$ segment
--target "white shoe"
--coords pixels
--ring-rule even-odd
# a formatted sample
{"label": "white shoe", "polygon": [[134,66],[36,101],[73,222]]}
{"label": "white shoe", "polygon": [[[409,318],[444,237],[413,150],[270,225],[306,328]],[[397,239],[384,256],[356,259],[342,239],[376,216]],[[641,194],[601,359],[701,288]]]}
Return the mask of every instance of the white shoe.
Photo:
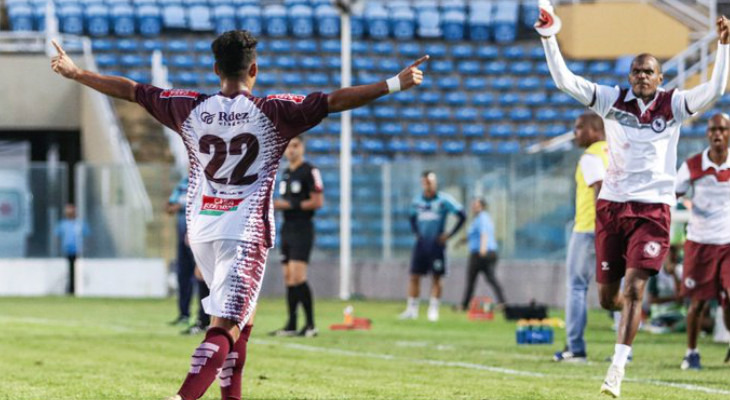
{"label": "white shoe", "polygon": [[427,315],[428,320],[432,322],[437,322],[439,319],[439,309],[434,307],[429,307]]}
{"label": "white shoe", "polygon": [[179,395],[175,395],[175,396],[168,397],[164,400],[183,400],[181,396]]}
{"label": "white shoe", "polygon": [[621,383],[624,376],[624,369],[618,366],[612,364],[609,368],[605,379],[601,387],[600,393],[608,395],[614,398],[616,398],[620,396]]}
{"label": "white shoe", "polygon": [[406,309],[405,311],[400,314],[398,318],[401,320],[414,320],[418,318],[418,311],[416,310],[410,309]]}

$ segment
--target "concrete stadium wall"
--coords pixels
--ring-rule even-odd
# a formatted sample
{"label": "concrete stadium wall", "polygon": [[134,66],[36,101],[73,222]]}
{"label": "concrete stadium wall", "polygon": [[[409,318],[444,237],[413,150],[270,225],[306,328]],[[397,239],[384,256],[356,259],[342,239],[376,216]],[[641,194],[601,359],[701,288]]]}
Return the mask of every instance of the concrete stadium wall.
{"label": "concrete stadium wall", "polygon": [[[533,299],[538,302],[560,307],[564,307],[566,290],[565,279],[565,267],[563,262],[552,262],[500,260],[497,267],[497,275],[509,303],[526,303]],[[405,299],[408,280],[409,260],[377,262],[356,262],[353,268],[353,292],[361,294],[368,299]],[[315,258],[308,269],[308,279],[316,296],[323,298],[337,298],[339,291],[339,265],[337,259]],[[444,279],[443,298],[445,302],[456,303],[461,301],[465,285],[466,259],[455,259],[449,261],[450,274]],[[285,292],[282,273],[277,250],[271,250],[263,287],[263,296],[282,296]],[[480,275],[474,295],[488,295],[493,297],[491,289]],[[599,307],[595,284],[589,289],[589,306]],[[423,278],[421,288],[421,299],[427,299],[430,292],[430,280]]]}
{"label": "concrete stadium wall", "polygon": [[645,52],[651,53],[659,58],[670,58],[685,49],[689,44],[689,28],[652,5],[645,3],[598,3],[567,5],[557,7],[556,12],[563,20],[563,27],[558,36],[563,53],[568,57],[580,59],[613,58],[625,55],[633,55]]}
{"label": "concrete stadium wall", "polygon": [[21,55],[3,54],[0,64],[0,77],[2,77],[2,96],[0,96],[0,130],[9,129],[32,129],[36,130],[49,129],[78,129],[80,125],[80,98],[81,88],[78,84],[60,77],[51,71],[49,59],[44,56],[36,55]]}
{"label": "concrete stadium wall", "polygon": [[7,296],[34,296],[61,295],[65,293],[68,282],[68,262],[65,258],[39,259],[18,258],[16,259],[0,259],[0,295]]}

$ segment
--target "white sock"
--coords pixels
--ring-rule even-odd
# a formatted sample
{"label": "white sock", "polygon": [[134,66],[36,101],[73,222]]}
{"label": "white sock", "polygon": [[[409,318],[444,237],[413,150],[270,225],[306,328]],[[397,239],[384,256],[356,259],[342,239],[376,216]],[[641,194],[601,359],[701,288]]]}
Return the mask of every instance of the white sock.
{"label": "white sock", "polygon": [[697,348],[692,349],[688,348],[685,356],[689,356],[694,353],[699,353],[697,349]]}
{"label": "white sock", "polygon": [[622,344],[615,344],[615,352],[613,358],[613,365],[619,366],[620,368],[624,368],[627,362],[628,358],[631,353],[631,346],[626,345]]}
{"label": "white sock", "polygon": [[419,307],[419,299],[414,297],[408,297],[407,304],[407,309],[411,311],[417,312]]}
{"label": "white sock", "polygon": [[440,304],[440,299],[433,297],[431,297],[429,303],[429,307],[432,309],[438,309]]}

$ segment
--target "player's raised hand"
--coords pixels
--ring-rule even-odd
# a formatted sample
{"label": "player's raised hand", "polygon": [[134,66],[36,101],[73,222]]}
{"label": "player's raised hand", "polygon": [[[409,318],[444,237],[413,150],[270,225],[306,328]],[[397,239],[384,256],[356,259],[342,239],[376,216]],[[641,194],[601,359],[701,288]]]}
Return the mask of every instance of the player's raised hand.
{"label": "player's raised hand", "polygon": [[398,78],[400,82],[400,90],[406,90],[414,86],[420,85],[423,81],[423,71],[417,67],[430,58],[430,55],[425,55],[417,60],[398,74]]}
{"label": "player's raised hand", "polygon": [[64,77],[69,79],[73,79],[78,75],[79,69],[72,60],[58,43],[55,39],[51,41],[58,54],[51,59],[51,66],[54,72],[58,73]]}
{"label": "player's raised hand", "polygon": [[718,18],[716,24],[717,28],[717,32],[721,44],[726,44],[730,43],[730,21],[723,15]]}

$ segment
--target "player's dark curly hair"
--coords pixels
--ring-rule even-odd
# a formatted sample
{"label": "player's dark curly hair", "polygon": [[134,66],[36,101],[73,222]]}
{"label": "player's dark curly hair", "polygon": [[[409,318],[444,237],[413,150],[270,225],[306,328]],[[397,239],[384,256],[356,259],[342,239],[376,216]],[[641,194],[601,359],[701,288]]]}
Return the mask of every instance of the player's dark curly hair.
{"label": "player's dark curly hair", "polygon": [[256,48],[258,41],[251,33],[245,30],[234,30],[223,33],[214,40],[211,46],[218,67],[221,74],[227,77],[234,78],[240,77],[245,74],[252,63],[256,58]]}

